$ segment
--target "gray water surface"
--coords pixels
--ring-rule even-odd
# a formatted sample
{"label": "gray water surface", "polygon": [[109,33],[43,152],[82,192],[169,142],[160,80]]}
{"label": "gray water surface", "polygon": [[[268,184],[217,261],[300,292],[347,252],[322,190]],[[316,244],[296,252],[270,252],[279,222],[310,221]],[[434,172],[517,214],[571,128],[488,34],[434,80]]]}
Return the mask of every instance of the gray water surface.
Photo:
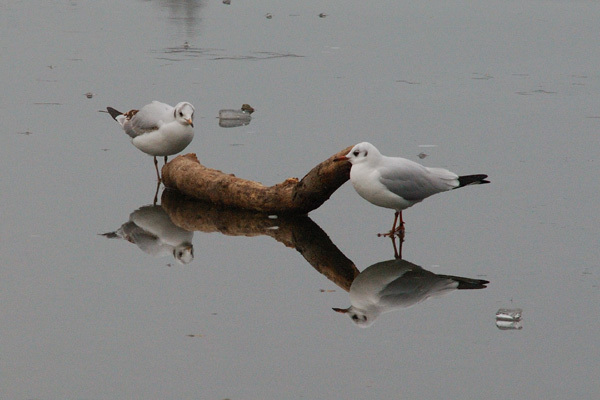
{"label": "gray water surface", "polygon": [[[600,3],[584,1],[408,2],[232,1],[230,6],[218,1],[42,1],[0,2],[1,88],[0,179],[0,399],[597,399],[600,392],[600,287],[599,248],[600,54],[598,50]],[[490,281],[485,289],[453,291],[381,314],[364,330],[331,308],[350,307],[349,285],[360,270],[395,257],[391,241],[375,235],[390,228],[394,212],[367,204],[347,183],[308,218],[291,220],[208,209],[159,189],[158,207],[152,206],[157,183],[151,158],[138,151],[104,110],[138,108],[153,100],[194,103],[196,138],[184,152],[194,152],[204,165],[269,185],[306,174],[312,167],[349,145],[369,140],[385,154],[401,156],[461,174],[487,173],[492,184],[439,194],[404,212],[407,232],[402,254],[405,262],[430,272]],[[136,217],[140,209],[161,220],[173,243],[137,243],[104,237]],[[219,127],[218,110],[239,108],[245,102],[256,109],[249,124],[233,128]],[[499,329],[494,316],[500,308],[523,309],[519,329]],[[190,239],[195,257],[187,264],[178,262],[167,247]]]}

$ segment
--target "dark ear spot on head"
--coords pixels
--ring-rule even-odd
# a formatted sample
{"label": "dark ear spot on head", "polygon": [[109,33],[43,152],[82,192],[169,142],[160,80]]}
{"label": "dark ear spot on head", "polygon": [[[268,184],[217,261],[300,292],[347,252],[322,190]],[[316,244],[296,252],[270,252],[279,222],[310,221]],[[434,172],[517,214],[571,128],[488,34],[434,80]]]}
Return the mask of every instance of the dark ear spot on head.
{"label": "dark ear spot on head", "polygon": [[365,151],[365,158],[368,154],[368,151]]}

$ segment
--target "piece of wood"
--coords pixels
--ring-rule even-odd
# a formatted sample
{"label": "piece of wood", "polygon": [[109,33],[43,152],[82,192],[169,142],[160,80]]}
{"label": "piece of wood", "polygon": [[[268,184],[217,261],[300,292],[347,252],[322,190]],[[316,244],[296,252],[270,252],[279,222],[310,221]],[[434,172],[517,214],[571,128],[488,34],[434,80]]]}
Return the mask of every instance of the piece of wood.
{"label": "piece of wood", "polygon": [[188,196],[220,206],[232,207],[278,215],[291,214],[301,215],[306,214],[322,205],[339,187],[349,179],[350,163],[346,161],[337,162],[333,159],[347,154],[353,146],[350,146],[317,165],[300,180],[296,178],[288,178],[284,182],[271,186],[265,186],[258,182],[247,180],[206,167],[201,164],[193,153],[179,156],[167,163],[162,169],[162,180],[164,185],[169,188],[175,189]]}
{"label": "piece of wood", "polygon": [[219,207],[209,203],[189,199],[176,191],[164,190],[161,197],[161,205],[174,224],[188,231],[199,231],[207,233],[219,232],[225,235],[253,237],[262,235],[269,236],[288,247],[297,250],[311,266],[341,288],[348,292],[354,279],[360,273],[354,264],[335,245],[321,228],[307,216],[293,215],[282,216],[274,218],[262,213],[252,211]]}

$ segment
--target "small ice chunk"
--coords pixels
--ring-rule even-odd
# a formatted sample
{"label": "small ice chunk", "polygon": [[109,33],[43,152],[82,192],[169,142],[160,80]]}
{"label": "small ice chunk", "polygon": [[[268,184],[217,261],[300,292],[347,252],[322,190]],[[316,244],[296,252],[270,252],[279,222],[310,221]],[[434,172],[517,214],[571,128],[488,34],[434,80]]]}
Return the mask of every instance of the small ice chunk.
{"label": "small ice chunk", "polygon": [[521,321],[496,320],[496,325],[498,329],[503,330],[521,330],[523,327]]}
{"label": "small ice chunk", "polygon": [[518,308],[514,309],[510,309],[500,308],[496,313],[496,320],[507,321],[521,321],[522,317],[522,309]]}
{"label": "small ice chunk", "polygon": [[246,120],[251,119],[251,115],[255,110],[251,106],[247,104],[243,104],[241,108],[237,110],[225,109],[219,111],[219,119],[230,119],[239,120],[241,119]]}
{"label": "small ice chunk", "polygon": [[518,330],[522,329],[522,322],[521,324],[522,316],[522,309],[518,308],[512,309],[500,308],[496,313],[496,326],[501,330]]}
{"label": "small ice chunk", "polygon": [[249,125],[250,121],[251,123],[251,118],[247,118],[249,119],[219,119],[219,126],[223,128],[231,128],[244,126]]}

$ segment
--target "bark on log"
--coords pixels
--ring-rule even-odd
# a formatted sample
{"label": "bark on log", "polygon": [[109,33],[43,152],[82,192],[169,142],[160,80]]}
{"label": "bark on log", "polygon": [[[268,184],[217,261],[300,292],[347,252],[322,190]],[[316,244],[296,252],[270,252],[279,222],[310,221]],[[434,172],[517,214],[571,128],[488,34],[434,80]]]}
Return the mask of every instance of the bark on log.
{"label": "bark on log", "polygon": [[174,191],[164,190],[161,197],[161,205],[174,224],[188,231],[217,232],[232,236],[254,236],[267,235],[288,247],[296,249],[306,260],[315,269],[344,290],[348,291],[352,282],[359,272],[354,263],[345,256],[335,245],[321,228],[307,216],[283,216],[274,219],[265,214],[246,210],[228,209],[208,203],[186,199],[183,195]]}
{"label": "bark on log", "polygon": [[296,178],[288,178],[284,182],[271,186],[265,186],[258,182],[247,180],[206,167],[201,164],[193,153],[176,157],[162,168],[162,179],[165,186],[177,190],[185,195],[221,206],[232,207],[278,215],[289,214],[306,214],[322,205],[339,187],[349,179],[350,162],[334,162],[334,158],[347,154],[350,150],[351,146],[328,158],[316,166],[300,180]]}

